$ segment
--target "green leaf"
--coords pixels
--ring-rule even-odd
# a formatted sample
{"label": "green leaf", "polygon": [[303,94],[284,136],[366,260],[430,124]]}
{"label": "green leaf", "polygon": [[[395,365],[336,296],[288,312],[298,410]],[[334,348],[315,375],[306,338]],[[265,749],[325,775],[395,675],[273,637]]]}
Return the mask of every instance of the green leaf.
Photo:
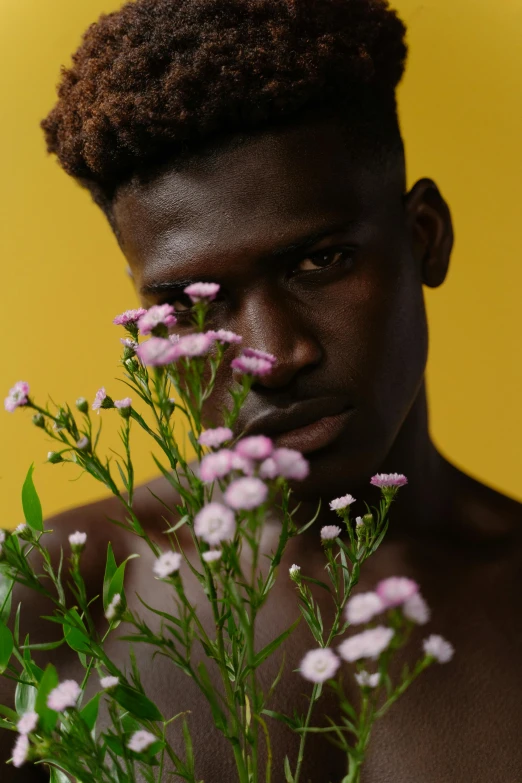
{"label": "green leaf", "polygon": [[29,469],[22,490],[22,504],[26,522],[32,529],[43,532],[43,516],[41,504],[35,487],[33,481],[32,475],[34,470],[34,463]]}
{"label": "green leaf", "polygon": [[17,685],[15,692],[15,708],[18,715],[23,715],[25,712],[32,711],[34,708],[36,697],[36,688],[28,682],[28,674],[23,673],[20,680]]}
{"label": "green leaf", "polygon": [[102,694],[98,693],[86,704],[80,712],[80,715],[88,727],[91,732],[94,729],[98,715],[100,698]]}
{"label": "green leaf", "polygon": [[109,603],[108,596],[108,592],[111,581],[117,569],[117,565],[115,559],[111,543],[108,543],[107,552],[106,565],[103,586],[103,603],[105,610]]}
{"label": "green leaf", "polygon": [[50,767],[50,774],[49,783],[70,783],[69,777],[63,772],[55,767]]}
{"label": "green leaf", "polygon": [[58,685],[59,681],[58,675],[56,669],[52,664],[48,664],[45,670],[39,686],[34,707],[40,718],[40,725],[44,732],[51,732],[55,727],[58,717],[58,713],[50,709],[47,705],[47,699],[51,691]]}
{"label": "green leaf", "polygon": [[107,592],[107,605],[103,605],[106,610],[116,593],[122,595],[122,602],[123,604],[124,594],[123,589],[126,564],[130,560],[140,556],[137,554],[132,554],[124,561],[117,568],[110,581]]}
{"label": "green leaf", "polygon": [[3,673],[7,667],[13,651],[14,645],[13,635],[9,628],[0,620],[0,673]]}
{"label": "green leaf", "polygon": [[155,704],[139,691],[127,685],[119,684],[111,694],[112,698],[121,706],[135,716],[143,720],[163,721],[163,717]]}
{"label": "green leaf", "polygon": [[[86,629],[76,609],[73,608],[67,612],[65,617],[64,630],[64,637],[66,642],[74,651],[88,653],[92,651],[90,640]],[[66,624],[69,617],[71,624]],[[76,627],[78,623],[81,628]]]}
{"label": "green leaf", "polygon": [[10,615],[12,599],[12,592],[14,581],[0,571],[0,621],[7,623]]}
{"label": "green leaf", "polygon": [[260,651],[255,656],[252,668],[255,669],[260,666],[265,659],[274,653],[277,648],[291,635],[299,623],[301,618],[299,617],[292,625]]}
{"label": "green leaf", "polygon": [[200,685],[209,703],[216,728],[226,734],[227,730],[227,719],[220,705],[216,694],[204,662],[200,662],[198,666],[198,670],[200,677]]}
{"label": "green leaf", "polygon": [[286,783],[294,783],[294,779],[293,775],[291,771],[290,764],[287,756],[285,756],[284,767],[285,777]]}

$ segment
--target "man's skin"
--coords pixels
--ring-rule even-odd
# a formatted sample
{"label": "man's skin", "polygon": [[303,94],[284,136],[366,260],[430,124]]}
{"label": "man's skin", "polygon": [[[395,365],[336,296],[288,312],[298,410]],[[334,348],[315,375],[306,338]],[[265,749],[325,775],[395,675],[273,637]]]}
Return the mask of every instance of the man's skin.
{"label": "man's skin", "polygon": [[[359,589],[370,589],[384,576],[405,575],[417,580],[432,610],[432,622],[416,630],[405,657],[413,662],[419,655],[421,639],[433,631],[447,637],[457,649],[452,663],[432,666],[374,729],[363,783],[516,783],[522,780],[522,701],[521,506],[463,474],[440,455],[430,440],[424,376],[428,344],[422,285],[436,287],[445,280],[452,246],[452,224],[447,206],[432,180],[421,180],[405,195],[403,162],[396,156],[387,168],[347,139],[338,120],[307,121],[243,138],[240,144],[222,145],[120,189],[113,208],[118,235],[144,306],[169,301],[180,311],[179,331],[190,328],[181,313],[187,300],[166,286],[206,279],[221,283],[221,295],[211,310],[211,328],[230,328],[243,335],[245,345],[274,353],[279,360],[272,374],[256,382],[238,421],[237,432],[263,425],[267,435],[277,415],[313,399],[350,411],[332,443],[306,454],[311,464],[311,478],[294,489],[305,521],[323,498],[321,517],[305,535],[291,541],[282,563],[278,582],[261,618],[259,644],[266,643],[297,617],[297,598],[286,569],[297,562],[305,574],[322,579],[324,564],[318,533],[320,525],[337,521],[326,501],[351,491],[360,501],[377,502],[378,494],[367,482],[376,471],[401,471],[410,479],[393,507],[391,526],[385,542],[363,568]],[[171,608],[167,589],[151,577],[152,556],[144,544],[105,521],[124,514],[114,499],[59,515],[52,523],[54,550],[77,528],[89,534],[83,565],[91,594],[100,593],[107,540],[112,540],[119,560],[137,550],[142,558],[130,562],[126,590],[131,607],[142,613],[134,592],[159,608]],[[167,714],[189,709],[199,777],[207,783],[236,780],[230,749],[212,727],[208,708],[188,679],[160,657],[148,666],[150,650],[137,645],[147,691]],[[303,622],[285,646],[286,671],[271,708],[282,711],[305,710],[310,686],[293,670],[314,642]],[[303,770],[302,783],[338,783],[346,771],[346,759],[322,738],[313,737]],[[164,545],[164,508],[144,486],[136,495],[136,512],[151,536]],[[295,760],[297,737],[278,724],[274,729],[274,783],[284,782],[282,764],[285,754]],[[49,609],[19,591],[32,641],[49,640],[52,629],[37,617]],[[207,424],[218,423],[217,411],[227,402],[228,362],[218,377],[216,392],[206,414]],[[61,648],[52,655],[62,678],[80,676],[74,656]],[[16,771],[6,766],[2,781],[37,781],[44,778],[33,766]],[[205,623],[209,620],[200,590],[187,579],[187,589]],[[325,234],[307,249],[273,253],[312,234]],[[311,446],[305,432],[279,435],[278,443]],[[170,504],[177,500],[166,482],[158,479],[151,488]],[[328,696],[316,715],[335,714],[335,705]],[[2,757],[8,757],[13,737],[1,733]],[[271,549],[278,526],[268,525],[266,547]],[[326,622],[332,612],[325,597],[318,595]],[[263,674],[267,684],[280,663],[274,660]],[[98,608],[100,629],[107,624]],[[13,695],[0,693],[3,704]]]}

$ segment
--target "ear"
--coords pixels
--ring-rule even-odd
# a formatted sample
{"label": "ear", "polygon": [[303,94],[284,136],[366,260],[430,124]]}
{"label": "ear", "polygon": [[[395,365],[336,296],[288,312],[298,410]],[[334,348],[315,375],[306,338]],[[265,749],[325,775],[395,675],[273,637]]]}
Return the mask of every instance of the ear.
{"label": "ear", "polygon": [[443,283],[447,275],[454,238],[452,222],[450,211],[437,186],[432,180],[425,178],[418,181],[405,197],[405,206],[407,225],[411,241],[413,255],[421,268],[422,282],[429,287],[438,287]]}

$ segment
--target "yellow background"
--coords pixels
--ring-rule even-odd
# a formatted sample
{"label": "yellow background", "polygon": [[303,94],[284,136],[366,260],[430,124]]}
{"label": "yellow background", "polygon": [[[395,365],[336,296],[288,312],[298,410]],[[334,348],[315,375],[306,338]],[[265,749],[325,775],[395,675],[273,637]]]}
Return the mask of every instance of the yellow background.
{"label": "yellow background", "polygon": [[[450,277],[442,289],[426,292],[432,333],[429,378],[433,434],[443,452],[474,475],[522,499],[522,440],[520,343],[522,270],[521,194],[522,140],[522,5],[519,0],[399,0],[397,5],[409,27],[410,61],[400,98],[403,129],[407,147],[410,181],[425,175],[435,178],[452,207],[457,240]],[[86,194],[46,156],[38,122],[52,106],[61,63],[68,63],[84,29],[102,12],[116,9],[121,3],[106,0],[0,0],[0,74],[1,226],[2,292],[0,390],[3,394],[17,379],[29,380],[35,397],[43,402],[48,392],[56,401],[74,401],[81,393],[90,399],[102,383],[115,396],[126,396],[115,380],[119,332],[111,323],[113,315],[135,304],[135,296],[125,273],[125,262],[102,216]],[[50,445],[22,411],[12,415],[0,410],[0,527],[21,522],[20,487],[31,460],[37,462],[35,478],[47,514],[99,497],[102,488],[86,475],[77,481],[74,467],[44,464]],[[136,460],[140,479],[153,475],[147,442],[140,439],[141,456]],[[112,411],[103,418],[117,421]]]}

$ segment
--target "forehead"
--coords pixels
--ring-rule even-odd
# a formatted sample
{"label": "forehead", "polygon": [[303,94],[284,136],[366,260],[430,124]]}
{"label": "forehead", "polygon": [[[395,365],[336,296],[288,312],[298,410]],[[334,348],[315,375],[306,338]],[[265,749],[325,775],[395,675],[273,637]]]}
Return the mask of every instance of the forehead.
{"label": "forehead", "polygon": [[391,193],[400,194],[397,178],[368,164],[367,156],[347,141],[346,135],[338,124],[317,122],[309,125],[283,128],[245,137],[236,136],[231,141],[169,167],[146,181],[135,179],[120,189],[114,204],[114,216],[124,251],[140,284],[145,278],[159,279],[168,271],[189,279],[202,272],[207,262],[213,266],[226,258],[228,264],[243,263],[246,258],[262,258],[304,236],[339,231],[345,226],[382,218],[389,206]]}

